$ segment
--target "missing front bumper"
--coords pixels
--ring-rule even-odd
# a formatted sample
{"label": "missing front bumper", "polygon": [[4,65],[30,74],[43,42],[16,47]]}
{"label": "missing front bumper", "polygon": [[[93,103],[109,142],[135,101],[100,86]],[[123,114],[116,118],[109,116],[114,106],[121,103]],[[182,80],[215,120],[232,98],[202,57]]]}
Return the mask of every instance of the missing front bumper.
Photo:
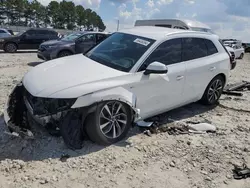
{"label": "missing front bumper", "polygon": [[19,83],[11,92],[6,103],[4,111],[4,119],[7,126],[10,132],[22,137],[35,138],[31,130],[31,126],[34,121],[39,124],[43,126],[48,130],[50,134],[54,133],[54,135],[61,135],[64,141],[69,148],[74,149],[80,149],[82,146],[84,136],[83,125],[83,120],[86,115],[86,109],[78,110],[80,109],[70,109],[53,114],[46,115],[40,116],[42,115],[34,115],[34,111],[32,107],[26,97],[22,83]]}

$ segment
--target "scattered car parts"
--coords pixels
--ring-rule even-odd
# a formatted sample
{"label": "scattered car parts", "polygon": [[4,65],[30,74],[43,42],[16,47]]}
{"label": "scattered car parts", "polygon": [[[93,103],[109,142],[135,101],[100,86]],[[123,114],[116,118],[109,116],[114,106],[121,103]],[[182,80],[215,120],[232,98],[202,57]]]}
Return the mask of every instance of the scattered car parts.
{"label": "scattered car parts", "polygon": [[241,179],[245,179],[250,177],[250,167],[249,169],[245,163],[243,166],[243,167],[234,166],[233,173],[234,180],[235,179],[239,180]]}
{"label": "scattered car parts", "polygon": [[247,89],[248,90],[250,90],[250,82],[244,81],[237,83],[228,85],[226,86],[225,87],[223,91],[223,94],[230,95],[238,96],[242,96],[244,94],[239,92],[242,91],[243,91]]}

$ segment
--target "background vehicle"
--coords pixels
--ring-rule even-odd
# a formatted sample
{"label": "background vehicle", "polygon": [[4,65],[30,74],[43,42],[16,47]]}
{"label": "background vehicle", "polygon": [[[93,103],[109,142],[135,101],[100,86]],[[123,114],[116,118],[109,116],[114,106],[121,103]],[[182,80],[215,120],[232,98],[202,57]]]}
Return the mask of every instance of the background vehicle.
{"label": "background vehicle", "polygon": [[237,58],[242,59],[244,56],[245,50],[242,45],[242,42],[238,40],[223,40],[223,43],[224,45],[232,48],[234,52],[235,56],[235,58]]}
{"label": "background vehicle", "polygon": [[[23,125],[21,121],[26,113],[15,114],[15,108],[23,107],[22,112],[27,111],[36,121],[45,126],[58,126],[66,144],[73,148],[81,148],[82,131],[83,126],[90,139],[99,144],[110,144],[118,141],[125,137],[132,123],[193,102],[201,100],[205,104],[211,105],[216,104],[220,97],[229,75],[230,67],[230,57],[225,48],[214,35],[198,32],[192,32],[185,30],[175,30],[167,28],[145,27],[136,27],[114,33],[109,37],[84,55],[80,54],[52,60],[39,65],[29,71],[24,77],[22,81],[10,95],[4,115],[7,123],[10,115],[13,124]],[[14,103],[16,97],[24,100],[18,104]]]}
{"label": "background vehicle", "polygon": [[108,35],[107,33],[97,32],[76,32],[71,34],[70,34],[59,40],[54,40],[48,41],[43,43],[39,46],[37,55],[39,59],[48,60],[53,59],[55,58],[67,56],[79,53],[83,53],[90,49],[91,48],[105,39]]}
{"label": "background vehicle", "polygon": [[57,32],[53,30],[49,29],[30,29],[24,32],[21,32],[16,35],[4,38],[5,39],[0,39],[0,49],[2,49],[6,52],[13,53],[17,51],[19,49],[38,49],[39,45],[43,42],[48,40],[57,39],[59,38],[59,36]]}
{"label": "background vehicle", "polygon": [[206,32],[214,34],[214,33],[211,28],[207,25],[203,23],[196,21],[184,19],[153,19],[149,20],[138,20],[135,22],[135,26],[154,26],[170,28],[179,29],[189,30]]}
{"label": "background vehicle", "polygon": [[0,27],[0,38],[10,37],[12,34],[6,29],[1,29]]}

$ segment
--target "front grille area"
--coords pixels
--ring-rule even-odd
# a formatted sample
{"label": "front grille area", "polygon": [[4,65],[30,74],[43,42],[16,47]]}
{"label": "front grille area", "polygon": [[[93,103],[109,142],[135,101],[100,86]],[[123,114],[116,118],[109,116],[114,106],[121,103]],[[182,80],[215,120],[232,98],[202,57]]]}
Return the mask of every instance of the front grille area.
{"label": "front grille area", "polygon": [[32,95],[25,89],[24,90],[24,95],[26,98],[29,104],[32,109],[33,113],[33,115],[45,116],[54,114],[70,109],[70,108],[74,103],[77,100],[75,99],[62,99],[48,98],[36,97]]}

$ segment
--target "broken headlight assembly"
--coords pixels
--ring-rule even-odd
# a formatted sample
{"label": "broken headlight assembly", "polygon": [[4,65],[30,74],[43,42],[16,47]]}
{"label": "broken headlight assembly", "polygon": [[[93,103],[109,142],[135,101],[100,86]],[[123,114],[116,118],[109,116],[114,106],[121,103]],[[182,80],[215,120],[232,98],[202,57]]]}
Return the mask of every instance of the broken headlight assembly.
{"label": "broken headlight assembly", "polygon": [[28,110],[30,110],[31,111],[33,115],[44,116],[55,114],[63,111],[69,110],[76,100],[77,99],[61,99],[47,98],[35,97],[30,94],[27,91],[24,97],[27,99],[28,104],[26,103]]}

